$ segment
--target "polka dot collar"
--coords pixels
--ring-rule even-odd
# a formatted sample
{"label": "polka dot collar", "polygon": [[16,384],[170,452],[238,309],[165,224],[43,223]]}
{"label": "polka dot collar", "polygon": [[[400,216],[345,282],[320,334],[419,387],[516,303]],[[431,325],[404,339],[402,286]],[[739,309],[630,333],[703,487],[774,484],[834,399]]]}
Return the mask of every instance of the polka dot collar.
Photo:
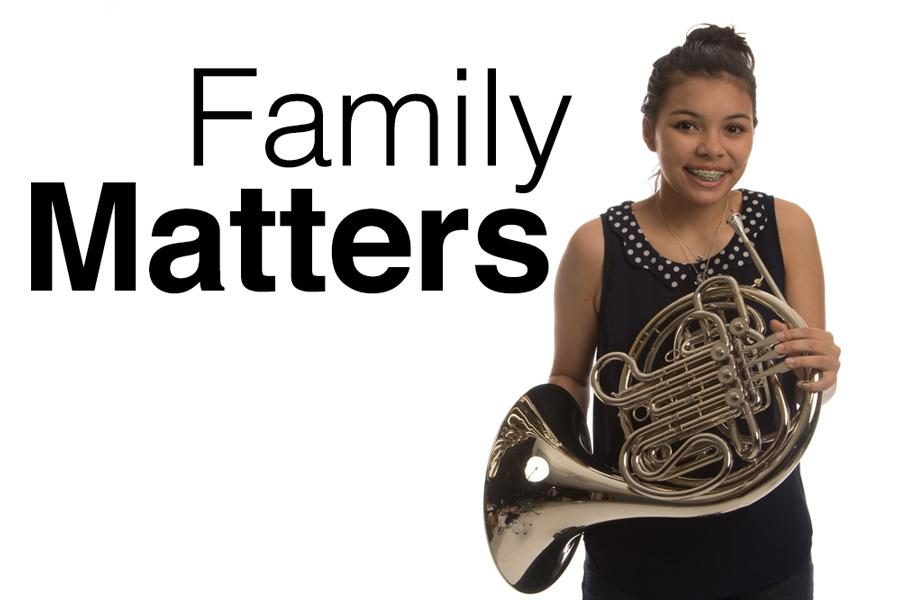
{"label": "polka dot collar", "polygon": [[[673,261],[662,256],[647,241],[632,212],[632,201],[626,201],[610,208],[603,215],[622,241],[626,258],[631,265],[651,272],[668,287],[691,289],[696,285],[696,275],[691,264]],[[751,240],[755,241],[768,224],[773,208],[774,197],[758,192],[741,189],[742,198],[741,213],[745,228]],[[755,273],[755,268],[746,249],[735,234],[724,248],[710,259],[706,267],[707,275],[722,274],[731,274],[737,277],[742,270],[748,269]],[[698,262],[693,264],[699,270],[702,263]]]}

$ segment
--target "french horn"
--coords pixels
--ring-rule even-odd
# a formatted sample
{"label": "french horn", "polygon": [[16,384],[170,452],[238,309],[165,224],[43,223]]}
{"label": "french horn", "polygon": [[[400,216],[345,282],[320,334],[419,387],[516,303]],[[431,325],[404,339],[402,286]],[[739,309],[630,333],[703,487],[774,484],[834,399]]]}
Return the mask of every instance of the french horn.
{"label": "french horn", "polygon": [[[789,306],[745,233],[739,213],[727,219],[748,250],[761,276],[753,286],[742,286],[731,276],[713,276],[700,283],[695,291],[666,306],[641,330],[628,353],[612,352],[599,358],[590,371],[590,384],[598,400],[617,408],[625,439],[617,467],[605,472],[593,466],[584,416],[571,394],[552,383],[535,387],[520,398],[507,414],[491,449],[484,486],[484,522],[492,558],[505,580],[520,592],[540,592],[554,583],[568,565],[584,531],[592,525],[614,520],[642,517],[694,517],[728,512],[750,505],[777,487],[796,468],[813,434],[819,414],[822,393],[797,388],[789,401],[777,376],[789,369],[774,349],[776,335],[767,333],[767,312],[794,328],[807,326],[802,318]],[[600,387],[599,373],[621,362],[618,391],[608,394]],[[804,378],[816,382],[822,374],[808,369]],[[764,279],[774,294],[756,288]]]}

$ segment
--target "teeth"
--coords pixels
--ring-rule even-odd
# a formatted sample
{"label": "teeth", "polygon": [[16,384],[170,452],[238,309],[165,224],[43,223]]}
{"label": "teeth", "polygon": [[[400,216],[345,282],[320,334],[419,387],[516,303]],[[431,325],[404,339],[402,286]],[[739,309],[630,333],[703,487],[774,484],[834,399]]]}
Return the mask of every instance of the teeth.
{"label": "teeth", "polygon": [[687,170],[692,174],[701,179],[705,181],[713,182],[718,180],[725,175],[725,171],[712,170],[692,169],[688,168]]}

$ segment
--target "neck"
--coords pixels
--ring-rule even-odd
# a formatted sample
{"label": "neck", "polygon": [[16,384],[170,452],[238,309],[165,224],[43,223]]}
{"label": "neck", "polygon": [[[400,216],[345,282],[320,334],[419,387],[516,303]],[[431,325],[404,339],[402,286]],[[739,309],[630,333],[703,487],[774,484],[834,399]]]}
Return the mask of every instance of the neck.
{"label": "neck", "polygon": [[731,204],[734,193],[729,191],[719,200],[709,204],[699,204],[686,199],[673,190],[670,186],[663,182],[654,200],[659,202],[659,206],[669,226],[681,233],[709,234],[723,219],[723,210],[726,218],[729,213],[725,208],[726,203]]}

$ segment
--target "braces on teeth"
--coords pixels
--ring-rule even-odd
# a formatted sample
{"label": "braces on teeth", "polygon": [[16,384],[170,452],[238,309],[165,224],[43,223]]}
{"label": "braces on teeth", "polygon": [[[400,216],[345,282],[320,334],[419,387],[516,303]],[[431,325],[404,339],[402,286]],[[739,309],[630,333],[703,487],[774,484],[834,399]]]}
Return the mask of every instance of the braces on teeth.
{"label": "braces on teeth", "polygon": [[705,181],[716,181],[722,177],[726,173],[723,171],[709,170],[691,169],[687,169],[690,173]]}

